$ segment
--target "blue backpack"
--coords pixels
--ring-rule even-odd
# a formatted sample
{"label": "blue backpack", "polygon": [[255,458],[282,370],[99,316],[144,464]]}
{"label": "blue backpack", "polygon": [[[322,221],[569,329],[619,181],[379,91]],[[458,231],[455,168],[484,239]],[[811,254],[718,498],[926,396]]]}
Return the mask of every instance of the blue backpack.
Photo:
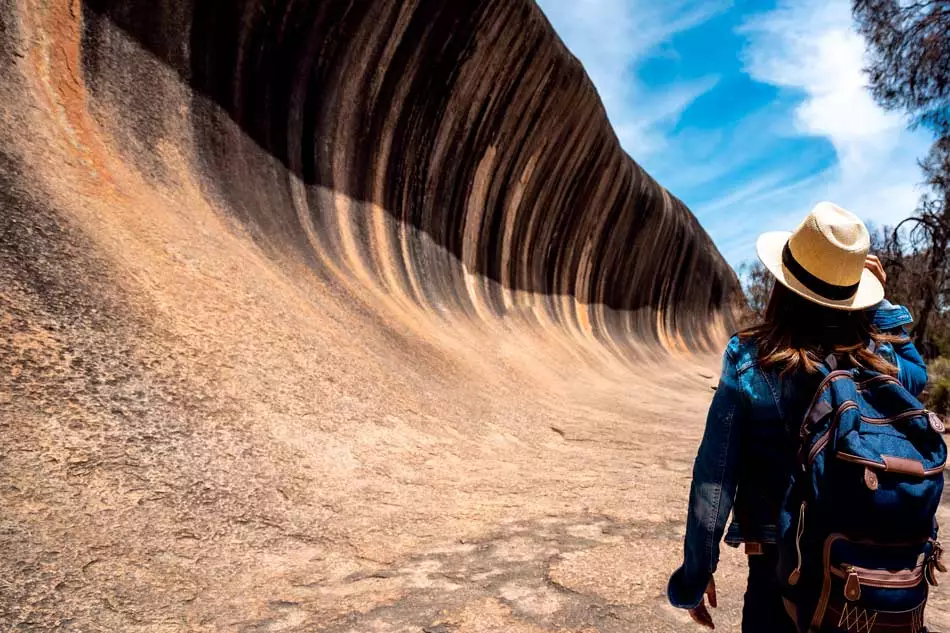
{"label": "blue backpack", "polygon": [[876,631],[923,632],[923,615],[929,584],[936,585],[935,570],[943,571],[935,515],[944,486],[943,471],[947,456],[943,424],[893,377],[862,368],[838,370],[833,356],[826,361],[825,374],[800,427],[799,469],[793,474],[778,523],[779,577],[788,606],[801,632]]}

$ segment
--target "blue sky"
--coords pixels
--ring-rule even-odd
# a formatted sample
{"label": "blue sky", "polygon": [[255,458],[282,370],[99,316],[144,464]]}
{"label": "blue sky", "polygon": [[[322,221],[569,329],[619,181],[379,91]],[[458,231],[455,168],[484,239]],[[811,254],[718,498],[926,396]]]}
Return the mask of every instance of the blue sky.
{"label": "blue sky", "polygon": [[864,73],[864,42],[853,28],[848,0],[538,0],[542,9],[572,52],[581,60],[601,96],[610,119],[625,150],[652,175],[691,208],[733,266],[754,258],[754,242],[760,232],[779,229],[791,230],[816,202],[829,199],[877,225],[892,225],[912,212],[920,194],[918,161],[932,142],[925,131],[908,131],[902,114],[882,112],[867,92]]}

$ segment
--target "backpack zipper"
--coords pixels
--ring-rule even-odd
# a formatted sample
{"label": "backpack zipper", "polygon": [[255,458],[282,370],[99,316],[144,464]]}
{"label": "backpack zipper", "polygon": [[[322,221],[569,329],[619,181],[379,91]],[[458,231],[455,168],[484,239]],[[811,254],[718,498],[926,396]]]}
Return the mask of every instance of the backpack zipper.
{"label": "backpack zipper", "polygon": [[[847,400],[838,410],[832,423],[826,432],[817,439],[808,454],[806,463],[810,464],[827,444],[830,438],[831,432],[835,430],[841,414],[847,410],[859,408],[855,402]],[[906,418],[926,414],[924,410],[915,409],[887,418],[869,418],[861,415],[862,420],[871,424],[889,424]],[[862,463],[884,469],[884,464],[865,459]],[[943,470],[942,464],[939,469],[936,468],[926,472],[927,476],[934,474]],[[861,458],[854,456],[845,456],[840,458],[850,461],[856,461]],[[805,469],[804,462],[801,468]]]}
{"label": "backpack zipper", "polygon": [[[860,598],[860,586],[864,586],[890,589],[909,588],[917,586],[924,577],[924,566],[920,565],[913,568],[894,571],[868,568],[846,564],[838,566],[832,566],[831,571],[834,575],[846,580],[845,597],[854,602]],[[858,587],[853,589],[853,583],[858,583]]]}
{"label": "backpack zipper", "polygon": [[797,584],[800,578],[801,572],[802,557],[800,541],[804,531],[804,519],[807,502],[803,501],[800,508],[799,520],[796,529],[796,536],[795,540],[796,552],[796,568],[789,574],[788,583],[793,586]]}
{"label": "backpack zipper", "polygon": [[874,418],[862,415],[861,419],[866,422],[872,424],[890,424],[908,417],[923,415],[926,415],[926,410],[922,409],[912,409],[891,417],[885,418]]}
{"label": "backpack zipper", "polygon": [[[876,542],[861,540],[853,540],[840,533],[832,533],[826,538],[823,549],[823,562],[824,576],[821,593],[812,618],[811,625],[816,630],[820,628],[826,612],[831,590],[831,576],[834,571],[834,567],[830,561],[832,545],[839,540],[844,540],[855,544],[882,545]],[[892,543],[888,546],[901,547],[919,544],[912,542],[905,543]],[[860,575],[863,570],[857,567],[849,568]],[[874,586],[873,581],[869,581],[866,586]],[[926,539],[925,543],[934,539]],[[877,570],[867,570],[872,572]]]}
{"label": "backpack zipper", "polygon": [[[887,471],[887,464],[839,451],[835,453],[835,457],[840,460],[862,465],[874,469]],[[929,469],[923,470],[920,476],[925,477],[933,476],[941,473],[945,470],[946,462]]]}
{"label": "backpack zipper", "polygon": [[869,384],[874,382],[879,381],[889,382],[897,384],[901,384],[899,380],[896,378],[887,374],[880,374],[882,375],[875,376],[860,382],[856,382],[856,384],[859,388],[864,387]]}
{"label": "backpack zipper", "polygon": [[841,577],[856,575],[860,580],[862,585],[883,588],[906,588],[916,586],[923,579],[924,565],[919,565],[914,568],[894,571],[883,569],[874,569],[851,565],[843,565],[838,568],[833,568],[832,572]]}

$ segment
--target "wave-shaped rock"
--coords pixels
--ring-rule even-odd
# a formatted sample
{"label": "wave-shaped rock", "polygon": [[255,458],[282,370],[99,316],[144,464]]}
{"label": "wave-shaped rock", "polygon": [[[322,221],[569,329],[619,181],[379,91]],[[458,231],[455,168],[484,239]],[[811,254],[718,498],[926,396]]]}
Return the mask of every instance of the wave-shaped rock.
{"label": "wave-shaped rock", "polygon": [[[292,247],[319,268],[349,275],[420,304],[444,306],[478,316],[504,314],[514,307],[542,305],[544,297],[569,296],[577,300],[552,307],[558,322],[605,337],[612,331],[669,344],[674,335],[688,347],[703,346],[736,288],[736,278],[686,207],[662,188],[622,151],[590,81],[531,2],[293,2],[169,3],[85,0],[81,54],[85,80],[98,100],[108,104],[131,157],[147,170],[153,160],[141,150],[168,136],[193,146],[202,176],[259,241],[280,252]],[[169,88],[167,76],[129,62],[140,45],[175,72],[188,89]],[[176,117],[187,111],[185,139]],[[461,268],[438,253],[437,247],[462,264]]]}
{"label": "wave-shaped rock", "polygon": [[[592,85],[535,5],[525,0],[304,0],[208,1],[0,0],[0,520],[0,622],[24,630],[190,631],[575,630],[681,629],[683,616],[657,607],[663,568],[674,568],[683,544],[670,522],[678,520],[709,389],[706,352],[725,341],[738,281],[685,206],[652,180],[621,150]],[[553,570],[551,554],[589,551],[566,563]]]}

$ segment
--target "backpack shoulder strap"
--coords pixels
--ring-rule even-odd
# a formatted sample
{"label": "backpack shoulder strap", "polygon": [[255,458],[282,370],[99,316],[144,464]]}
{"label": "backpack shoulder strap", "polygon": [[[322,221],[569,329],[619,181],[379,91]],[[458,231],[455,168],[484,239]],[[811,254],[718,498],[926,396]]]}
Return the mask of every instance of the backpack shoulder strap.
{"label": "backpack shoulder strap", "polygon": [[[840,364],[836,354],[831,353],[824,359],[822,369],[823,373],[827,374],[837,370]],[[880,351],[879,345],[871,338],[867,346],[867,351],[874,354]]]}
{"label": "backpack shoulder strap", "polygon": [[804,414],[799,431],[799,456],[803,466],[809,437],[821,424],[824,419],[835,411],[837,405],[835,396],[831,394],[833,382],[842,379],[853,380],[851,372],[846,370],[839,370],[837,358],[832,354],[827,357],[821,369],[822,379],[815,390],[811,401]]}

